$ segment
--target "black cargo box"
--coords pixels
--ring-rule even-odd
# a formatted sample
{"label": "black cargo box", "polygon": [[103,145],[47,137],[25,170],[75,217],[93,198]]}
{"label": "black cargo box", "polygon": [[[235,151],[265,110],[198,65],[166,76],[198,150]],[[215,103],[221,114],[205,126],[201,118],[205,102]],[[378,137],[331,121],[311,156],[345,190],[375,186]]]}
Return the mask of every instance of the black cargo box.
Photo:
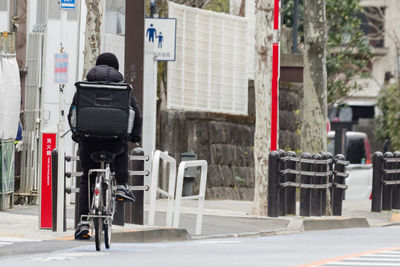
{"label": "black cargo box", "polygon": [[81,136],[94,137],[107,137],[126,136],[129,117],[129,105],[131,90],[130,84],[124,83],[91,82],[83,81],[75,83],[77,90],[76,123],[76,130]]}

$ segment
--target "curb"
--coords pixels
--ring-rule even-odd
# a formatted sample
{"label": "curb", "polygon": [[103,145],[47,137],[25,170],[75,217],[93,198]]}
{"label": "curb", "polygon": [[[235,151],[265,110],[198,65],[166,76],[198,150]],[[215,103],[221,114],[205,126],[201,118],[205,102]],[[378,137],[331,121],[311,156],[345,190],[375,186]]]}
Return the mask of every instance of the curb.
{"label": "curb", "polygon": [[359,218],[320,218],[302,219],[294,218],[290,219],[288,226],[284,229],[272,230],[268,230],[256,232],[247,232],[235,234],[219,234],[203,236],[193,236],[192,240],[214,239],[221,238],[231,238],[254,237],[260,237],[276,235],[287,234],[291,234],[298,233],[306,231],[329,230],[341,229],[358,228],[367,228],[371,227],[368,222],[366,218],[361,217]]}
{"label": "curb", "polygon": [[117,231],[112,233],[112,242],[123,243],[144,243],[169,241],[186,241],[192,239],[190,235],[186,229],[162,228],[158,229],[136,230]]}
{"label": "curb", "polygon": [[358,218],[343,218],[321,219],[304,219],[303,221],[304,231],[323,230],[345,229],[350,228],[369,228],[370,226],[367,219],[362,217]]}

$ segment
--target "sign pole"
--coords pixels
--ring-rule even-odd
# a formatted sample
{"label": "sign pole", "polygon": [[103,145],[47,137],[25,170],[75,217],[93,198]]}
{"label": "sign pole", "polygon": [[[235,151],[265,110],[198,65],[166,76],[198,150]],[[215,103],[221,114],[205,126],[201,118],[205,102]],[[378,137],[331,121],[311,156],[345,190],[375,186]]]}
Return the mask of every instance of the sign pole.
{"label": "sign pole", "polygon": [[278,86],[279,78],[279,55],[280,57],[279,45],[280,39],[279,41],[280,15],[280,0],[274,0],[274,25],[273,34],[272,69],[272,84],[271,99],[272,97],[271,106],[271,143],[270,150],[273,151],[278,149],[278,130],[279,132],[278,125],[279,107],[278,90],[279,84]]}
{"label": "sign pole", "polygon": [[[144,70],[144,79],[143,83],[144,87],[148,89],[143,91],[143,132],[142,147],[146,154],[152,157],[152,152],[153,154],[155,150],[156,134],[156,121],[157,99],[157,63],[156,58],[154,55],[154,44],[150,43],[145,43]],[[151,161],[145,161],[145,170],[151,170]],[[150,174],[149,176],[145,176],[145,184],[151,184]],[[145,203],[149,203],[149,194],[145,191]]]}
{"label": "sign pole", "polygon": [[[174,61],[176,57],[175,55],[176,39],[176,19],[172,18],[145,18],[145,31],[144,36],[145,40],[144,75],[143,87],[147,89],[143,93],[143,138],[142,145],[146,155],[150,155],[155,152],[156,132],[157,102],[157,70],[158,61]],[[145,170],[151,170],[151,162],[145,161]],[[150,176],[145,176],[145,184],[150,184]],[[145,203],[149,203],[149,194],[145,193]]]}
{"label": "sign pole", "polygon": [[[63,135],[65,130],[64,127],[65,114],[64,107],[64,92],[65,84],[61,83],[59,85],[59,113],[58,132],[57,136],[58,158],[58,164],[57,202],[57,225],[56,232],[63,232],[64,226],[64,179],[64,148]],[[60,45],[61,45],[60,53],[65,53],[63,45],[65,38],[65,27],[67,20],[67,11],[62,9],[61,10],[61,17],[60,21],[61,35]]]}

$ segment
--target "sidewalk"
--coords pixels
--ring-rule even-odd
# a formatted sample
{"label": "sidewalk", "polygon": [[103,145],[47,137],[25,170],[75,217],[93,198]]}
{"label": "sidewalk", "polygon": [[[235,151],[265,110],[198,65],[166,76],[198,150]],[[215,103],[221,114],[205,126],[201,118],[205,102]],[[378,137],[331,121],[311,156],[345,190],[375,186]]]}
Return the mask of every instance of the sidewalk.
{"label": "sidewalk", "polygon": [[[155,221],[157,226],[127,224],[123,227],[113,225],[113,242],[144,242],[167,241],[224,237],[255,236],[260,236],[299,232],[313,230],[322,230],[365,227],[376,227],[400,222],[400,214],[395,211],[387,211],[380,213],[370,213],[371,200],[347,200],[343,202],[343,216],[304,217],[296,216],[288,216],[276,218],[248,215],[252,207],[252,202],[246,201],[218,200],[205,200],[202,235],[198,236],[194,235],[196,219],[197,201],[188,200],[183,202],[179,229],[165,228],[166,199],[157,200]],[[67,209],[67,231],[63,233],[58,233],[47,230],[38,230],[38,206],[16,206],[11,210],[0,212],[0,237],[10,237],[23,238],[29,240],[72,240],[74,231],[73,226],[73,205]],[[145,225],[147,222],[147,214],[148,206],[145,204]]]}

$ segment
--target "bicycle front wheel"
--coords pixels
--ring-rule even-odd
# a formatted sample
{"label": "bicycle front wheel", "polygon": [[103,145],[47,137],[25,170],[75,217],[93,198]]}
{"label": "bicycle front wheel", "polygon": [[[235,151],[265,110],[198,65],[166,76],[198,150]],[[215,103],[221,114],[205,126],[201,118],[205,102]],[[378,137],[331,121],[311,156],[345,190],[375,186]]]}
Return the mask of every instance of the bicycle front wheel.
{"label": "bicycle front wheel", "polygon": [[105,224],[104,227],[104,238],[105,248],[108,249],[110,248],[111,242],[111,224]]}
{"label": "bicycle front wheel", "polygon": [[96,251],[100,251],[101,249],[103,227],[103,218],[99,217],[95,217],[94,219],[95,237],[95,241]]}

